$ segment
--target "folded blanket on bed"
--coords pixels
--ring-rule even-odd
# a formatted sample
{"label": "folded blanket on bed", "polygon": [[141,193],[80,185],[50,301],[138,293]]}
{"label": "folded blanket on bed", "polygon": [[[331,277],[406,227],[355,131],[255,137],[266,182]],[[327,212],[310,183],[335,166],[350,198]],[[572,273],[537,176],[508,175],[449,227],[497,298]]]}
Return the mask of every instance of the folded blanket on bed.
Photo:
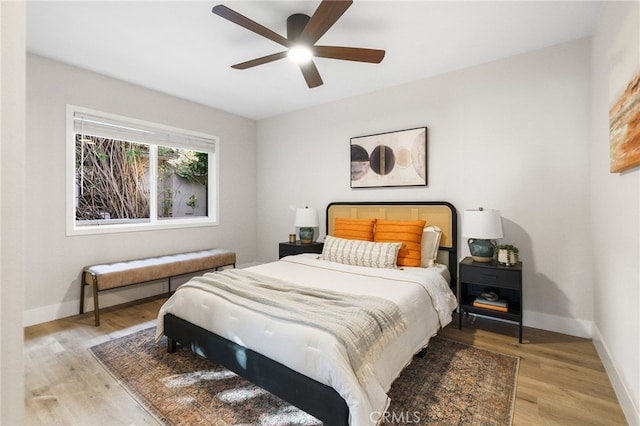
{"label": "folded blanket on bed", "polygon": [[396,304],[386,299],[368,296],[358,296],[337,292],[298,286],[281,280],[239,269],[229,269],[196,277],[179,288],[196,287],[219,296],[230,302],[276,318],[293,321],[323,330],[331,334],[343,344],[357,378],[361,381],[373,372],[372,367],[383,347],[406,328],[405,318]]}

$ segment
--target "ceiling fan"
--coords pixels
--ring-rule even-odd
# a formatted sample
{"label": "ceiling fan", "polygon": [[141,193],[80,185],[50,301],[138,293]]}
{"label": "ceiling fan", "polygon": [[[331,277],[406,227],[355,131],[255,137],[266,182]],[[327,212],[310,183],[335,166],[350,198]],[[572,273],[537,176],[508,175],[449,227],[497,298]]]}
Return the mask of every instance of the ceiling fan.
{"label": "ceiling fan", "polygon": [[351,5],[354,1],[348,0],[323,0],[311,17],[304,14],[293,14],[287,18],[287,34],[286,38],[223,5],[217,5],[212,9],[213,13],[279,44],[287,48],[287,50],[251,60],[233,65],[233,69],[245,69],[264,64],[288,57],[298,62],[303,75],[309,88],[318,87],[324,83],[312,58],[317,57],[372,63],[380,63],[386,54],[384,50],[336,46],[320,46],[314,45],[337,21]]}

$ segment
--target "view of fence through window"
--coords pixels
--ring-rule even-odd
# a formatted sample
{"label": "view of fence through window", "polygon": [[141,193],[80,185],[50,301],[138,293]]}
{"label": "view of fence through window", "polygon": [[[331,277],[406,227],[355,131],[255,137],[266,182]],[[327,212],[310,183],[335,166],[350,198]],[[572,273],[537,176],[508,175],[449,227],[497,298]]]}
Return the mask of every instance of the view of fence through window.
{"label": "view of fence through window", "polygon": [[[154,212],[159,220],[207,216],[208,197],[208,153],[186,149],[137,143],[76,133],[75,137],[76,191],[76,225],[94,225],[97,221],[103,223],[140,223],[149,222]],[[153,185],[157,202],[155,208],[151,208]],[[150,173],[154,163],[157,167],[154,173]]]}
{"label": "view of fence through window", "polygon": [[158,217],[163,218],[189,216],[207,216],[207,210],[208,154],[204,152],[159,146],[158,151]]}

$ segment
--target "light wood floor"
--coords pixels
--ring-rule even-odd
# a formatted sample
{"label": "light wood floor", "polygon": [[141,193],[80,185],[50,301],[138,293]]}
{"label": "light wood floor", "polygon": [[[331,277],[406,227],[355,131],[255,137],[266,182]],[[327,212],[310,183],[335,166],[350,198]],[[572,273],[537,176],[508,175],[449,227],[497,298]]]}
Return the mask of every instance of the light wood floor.
{"label": "light wood floor", "polygon": [[[87,348],[153,325],[158,311],[165,299],[160,298],[114,308],[109,308],[101,312],[101,327],[94,327],[92,313],[72,317],[26,328],[25,333],[25,425],[154,425],[158,424],[97,362]],[[555,333],[525,328],[523,345],[518,344],[516,326],[480,318],[464,319],[462,332],[453,323],[440,332],[445,337],[521,358],[518,377],[517,398],[515,406],[514,425],[623,425],[627,424],[607,376],[591,341]]]}

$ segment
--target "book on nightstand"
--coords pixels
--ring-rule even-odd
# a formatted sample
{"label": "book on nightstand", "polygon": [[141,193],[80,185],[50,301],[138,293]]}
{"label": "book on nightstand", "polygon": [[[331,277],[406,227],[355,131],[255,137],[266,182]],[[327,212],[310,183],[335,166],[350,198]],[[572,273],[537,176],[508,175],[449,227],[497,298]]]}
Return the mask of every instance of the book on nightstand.
{"label": "book on nightstand", "polygon": [[488,300],[482,297],[478,296],[473,302],[473,306],[476,307],[504,312],[508,312],[508,301],[504,299],[499,299],[495,301]]}

